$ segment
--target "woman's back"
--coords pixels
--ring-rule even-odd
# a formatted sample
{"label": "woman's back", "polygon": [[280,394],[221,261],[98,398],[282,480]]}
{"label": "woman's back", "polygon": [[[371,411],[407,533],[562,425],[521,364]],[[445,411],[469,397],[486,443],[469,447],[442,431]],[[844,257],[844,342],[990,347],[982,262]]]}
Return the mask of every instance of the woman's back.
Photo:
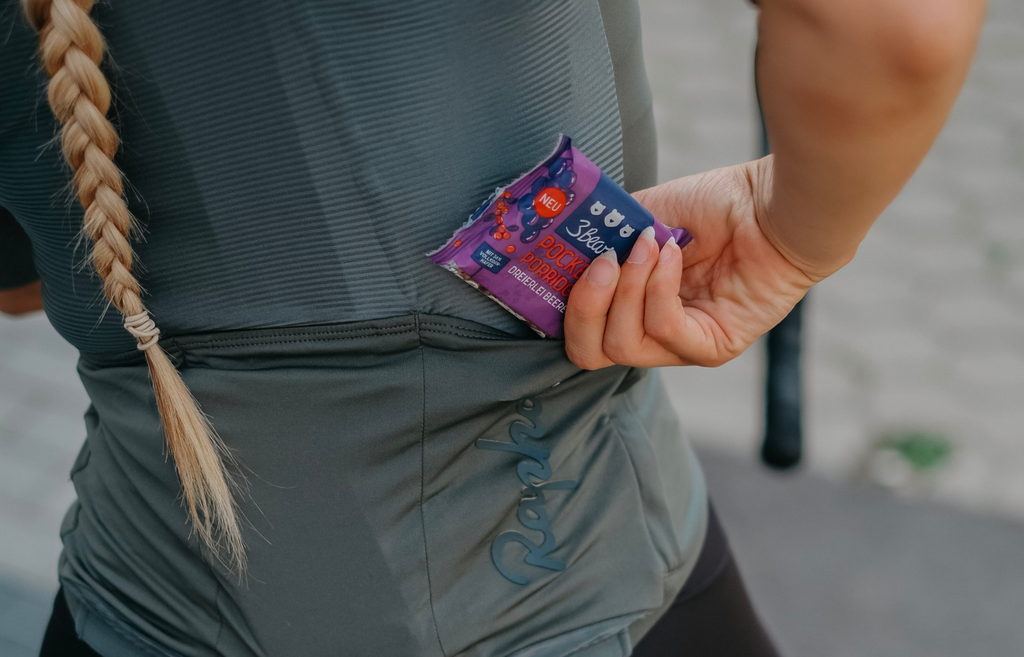
{"label": "woman's back", "polygon": [[[638,19],[634,2],[535,3],[527,7],[498,2],[372,3],[255,2],[240,8],[210,3],[112,3],[94,8],[115,63],[107,72],[114,85],[113,119],[124,144],[115,160],[129,181],[128,204],[143,225],[144,239],[134,247],[143,266],[137,273],[154,317],[165,334],[362,320],[420,311],[460,316],[508,331],[521,332],[521,323],[432,264],[422,255],[442,244],[491,191],[547,155],[560,131],[568,134],[612,177],[636,189],[654,184],[653,120],[640,52]],[[81,208],[66,203],[67,179],[36,58],[37,39],[19,16],[0,50],[0,163],[0,206],[16,217],[30,235],[44,284],[47,313],[60,332],[86,354],[132,350],[134,342],[113,312],[105,315],[99,280],[82,266],[86,248],[69,249],[81,229]],[[5,14],[19,11],[9,1]]]}
{"label": "woman's back", "polygon": [[633,2],[443,3],[248,3],[243,9],[215,4],[111,3],[94,11],[117,66],[107,69],[117,100],[112,114],[124,145],[115,159],[129,182],[128,203],[144,228],[137,273],[171,359],[242,465],[249,484],[239,497],[250,564],[242,585],[191,537],[143,358],[102,297],[101,281],[81,266],[86,249],[74,249],[83,214],[64,203],[67,181],[35,62],[36,37],[20,19],[0,51],[0,101],[0,205],[31,237],[50,320],[83,354],[79,372],[94,404],[87,415],[88,440],[71,474],[79,495],[62,528],[61,578],[81,636],[104,654],[213,654],[562,655],[578,649],[628,653],[628,627],[673,599],[693,565],[707,521],[703,479],[655,376],[622,367],[583,373],[568,361],[561,342],[540,340],[508,313],[422,256],[442,243],[490,191],[547,155],[558,132],[566,132],[605,171],[631,189],[653,184],[653,126]]}

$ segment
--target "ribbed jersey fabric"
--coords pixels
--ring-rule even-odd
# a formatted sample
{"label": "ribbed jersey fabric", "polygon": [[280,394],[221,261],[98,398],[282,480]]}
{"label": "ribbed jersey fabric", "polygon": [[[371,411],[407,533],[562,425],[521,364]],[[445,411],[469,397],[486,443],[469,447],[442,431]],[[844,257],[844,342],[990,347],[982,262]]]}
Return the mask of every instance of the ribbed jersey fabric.
{"label": "ribbed jersey fabric", "polygon": [[[116,161],[127,176],[130,206],[142,228],[137,272],[158,325],[168,335],[248,328],[326,324],[424,312],[460,317],[518,335],[528,330],[503,310],[422,255],[443,243],[495,186],[507,182],[546,156],[562,131],[613,178],[636,189],[654,183],[653,124],[640,50],[636,0],[313,2],[259,0],[242,5],[205,2],[101,2],[94,9],[113,58],[104,65],[116,96],[112,117],[124,142]],[[101,282],[87,263],[87,240],[80,239],[82,209],[72,200],[35,52],[36,40],[13,0],[2,5],[8,31],[0,45],[0,205],[30,236],[50,321],[82,353],[100,355],[131,351],[134,342],[103,299]]]}

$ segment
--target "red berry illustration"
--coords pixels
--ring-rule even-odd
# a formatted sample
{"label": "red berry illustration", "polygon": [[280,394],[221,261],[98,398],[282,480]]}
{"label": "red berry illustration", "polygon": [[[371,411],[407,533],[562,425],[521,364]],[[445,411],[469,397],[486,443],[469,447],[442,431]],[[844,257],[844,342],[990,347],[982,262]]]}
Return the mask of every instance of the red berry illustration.
{"label": "red berry illustration", "polygon": [[462,244],[462,240],[458,239],[456,241],[455,239],[454,246],[456,247],[460,247]]}
{"label": "red berry illustration", "polygon": [[507,251],[505,252],[510,254],[515,252],[515,246],[510,244],[511,245],[506,246],[505,250]]}
{"label": "red berry illustration", "polygon": [[496,216],[496,221],[499,225],[503,225],[503,217],[499,216],[497,218]]}

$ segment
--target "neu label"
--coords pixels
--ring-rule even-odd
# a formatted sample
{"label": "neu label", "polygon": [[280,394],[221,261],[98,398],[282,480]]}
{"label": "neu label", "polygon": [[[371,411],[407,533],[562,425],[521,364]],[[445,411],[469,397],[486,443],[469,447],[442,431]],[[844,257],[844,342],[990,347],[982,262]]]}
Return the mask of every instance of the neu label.
{"label": "neu label", "polygon": [[541,190],[537,195],[533,204],[537,214],[543,218],[553,218],[563,210],[566,204],[566,197],[563,191],[554,187],[548,187]]}

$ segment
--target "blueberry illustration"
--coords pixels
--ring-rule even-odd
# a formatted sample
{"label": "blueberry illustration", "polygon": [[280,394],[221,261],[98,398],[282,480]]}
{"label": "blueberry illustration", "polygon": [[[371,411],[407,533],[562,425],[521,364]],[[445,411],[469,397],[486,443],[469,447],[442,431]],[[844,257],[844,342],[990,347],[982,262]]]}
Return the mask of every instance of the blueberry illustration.
{"label": "blueberry illustration", "polygon": [[566,169],[559,174],[554,180],[557,187],[564,190],[570,189],[576,180],[576,175],[573,171]]}
{"label": "blueberry illustration", "polygon": [[533,202],[536,196],[536,193],[528,193],[521,198],[516,207],[523,213],[533,212]]}
{"label": "blueberry illustration", "polygon": [[538,229],[526,228],[523,232],[520,237],[521,242],[525,244],[534,241],[539,234],[540,231]]}
{"label": "blueberry illustration", "polygon": [[528,214],[524,213],[521,219],[521,223],[522,223],[524,227],[531,227],[537,224],[540,218],[535,212],[532,212]]}
{"label": "blueberry illustration", "polygon": [[570,161],[565,158],[558,158],[549,168],[548,173],[551,178],[556,178],[567,169],[567,165]]}
{"label": "blueberry illustration", "polygon": [[534,194],[538,193],[543,188],[550,186],[551,182],[549,178],[543,176],[538,178],[534,181],[532,185],[531,190]]}
{"label": "blueberry illustration", "polygon": [[536,228],[539,230],[541,230],[551,225],[554,219],[554,217],[550,217],[545,219],[543,223]]}

